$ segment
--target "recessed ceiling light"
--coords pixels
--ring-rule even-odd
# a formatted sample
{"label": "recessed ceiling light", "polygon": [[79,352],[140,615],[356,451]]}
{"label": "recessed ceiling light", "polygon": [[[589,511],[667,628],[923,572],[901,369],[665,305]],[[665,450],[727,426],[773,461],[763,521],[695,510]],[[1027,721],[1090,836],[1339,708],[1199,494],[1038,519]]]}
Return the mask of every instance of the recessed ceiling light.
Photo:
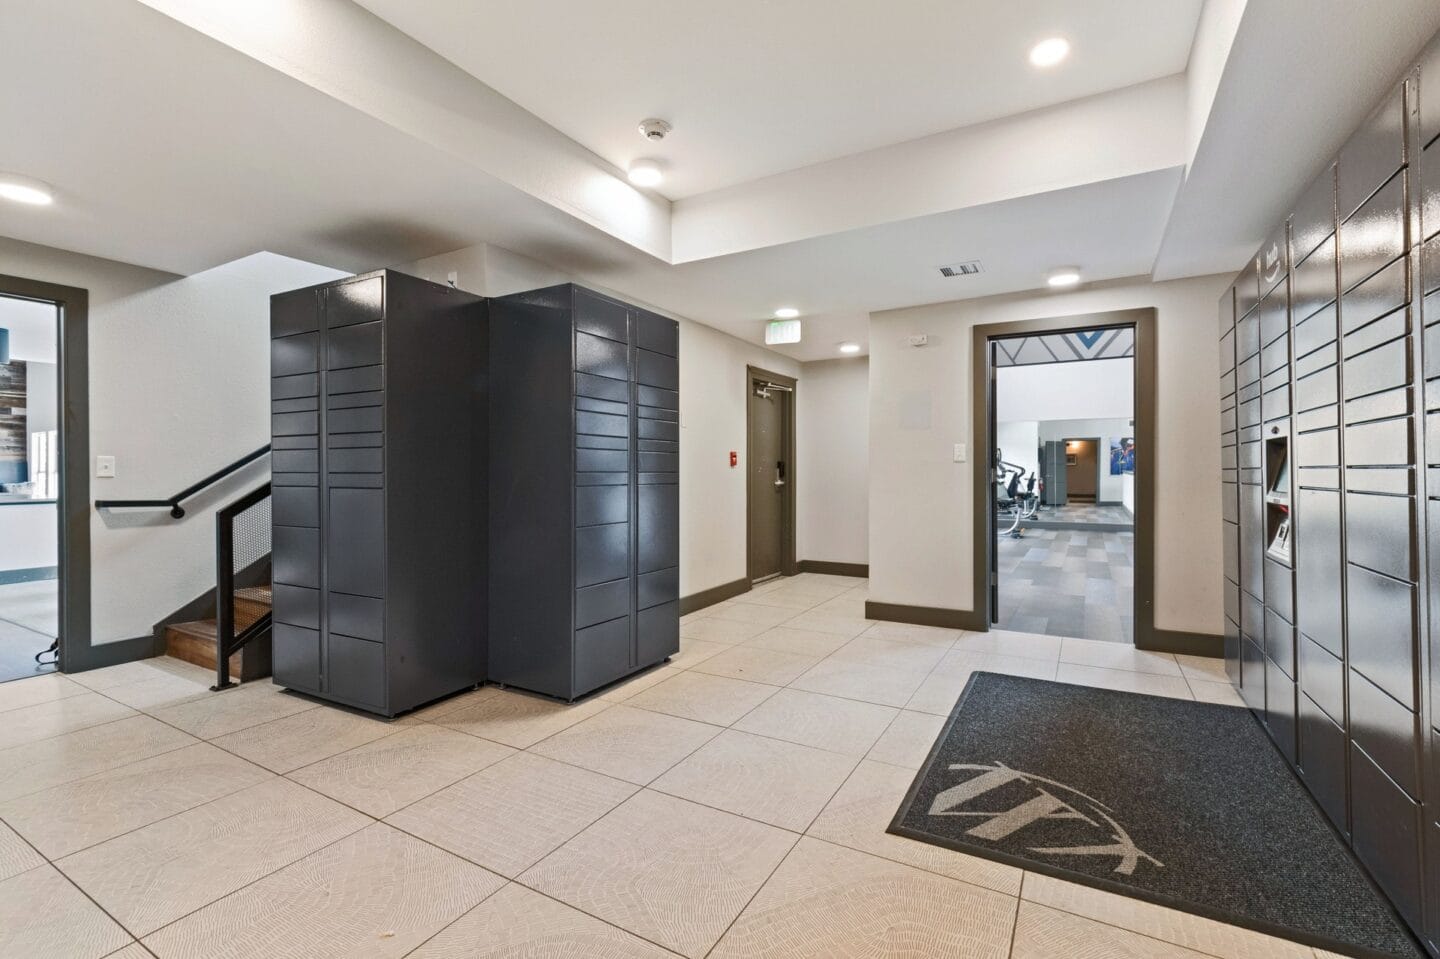
{"label": "recessed ceiling light", "polygon": [[628,178],[632,184],[644,187],[653,187],[659,185],[663,179],[663,173],[657,162],[650,160],[640,160],[631,164],[628,170]]}
{"label": "recessed ceiling light", "polygon": [[0,174],[0,198],[30,205],[50,205],[53,201],[53,194],[47,185],[32,179],[9,174]]}
{"label": "recessed ceiling light", "polygon": [[839,351],[843,354],[855,354],[860,352],[861,347],[858,343],[850,342],[839,343]]}
{"label": "recessed ceiling light", "polygon": [[1047,68],[1058,64],[1068,56],[1070,45],[1068,41],[1062,38],[1054,37],[1039,42],[1030,50],[1029,59],[1033,66],[1041,68]]}
{"label": "recessed ceiling light", "polygon": [[1047,279],[1048,286],[1056,288],[1074,286],[1080,282],[1081,277],[1077,268],[1061,268],[1050,273]]}
{"label": "recessed ceiling light", "polygon": [[774,310],[774,316],[778,319],[792,319],[799,316],[800,312],[797,308],[789,307],[784,307]]}

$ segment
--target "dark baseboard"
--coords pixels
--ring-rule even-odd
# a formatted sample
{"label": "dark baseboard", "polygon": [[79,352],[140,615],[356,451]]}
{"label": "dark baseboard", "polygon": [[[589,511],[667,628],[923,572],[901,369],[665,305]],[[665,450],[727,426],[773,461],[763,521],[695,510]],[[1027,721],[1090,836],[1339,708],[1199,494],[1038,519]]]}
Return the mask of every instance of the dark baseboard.
{"label": "dark baseboard", "polygon": [[0,585],[5,585],[58,579],[58,567],[54,566],[32,568],[0,570]]}
{"label": "dark baseboard", "polygon": [[1137,647],[1145,650],[1217,658],[1223,658],[1224,652],[1223,637],[1219,635],[1162,629],[1157,628],[1153,630],[1151,640],[1142,647],[1137,641]]}
{"label": "dark baseboard", "polygon": [[94,645],[82,650],[68,655],[66,673],[77,673],[143,659],[147,659],[159,654],[163,650],[157,650],[154,636],[148,635],[122,640]]}
{"label": "dark baseboard", "polygon": [[806,572],[862,578],[868,578],[869,574],[868,564],[809,560],[801,560],[798,564],[799,572]]}
{"label": "dark baseboard", "polygon": [[680,614],[685,615],[748,592],[751,588],[749,578],[743,578],[686,596],[680,598]]}
{"label": "dark baseboard", "polygon": [[982,614],[974,611],[915,606],[868,601],[865,605],[865,619],[956,629],[977,630],[986,629]]}

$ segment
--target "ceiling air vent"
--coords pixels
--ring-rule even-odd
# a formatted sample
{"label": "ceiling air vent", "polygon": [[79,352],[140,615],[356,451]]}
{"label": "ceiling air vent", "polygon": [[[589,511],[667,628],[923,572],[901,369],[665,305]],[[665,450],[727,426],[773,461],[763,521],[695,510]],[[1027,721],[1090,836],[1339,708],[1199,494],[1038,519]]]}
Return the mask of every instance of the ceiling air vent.
{"label": "ceiling air vent", "polygon": [[944,265],[939,268],[941,274],[945,277],[967,276],[978,274],[983,271],[980,261],[974,260]]}

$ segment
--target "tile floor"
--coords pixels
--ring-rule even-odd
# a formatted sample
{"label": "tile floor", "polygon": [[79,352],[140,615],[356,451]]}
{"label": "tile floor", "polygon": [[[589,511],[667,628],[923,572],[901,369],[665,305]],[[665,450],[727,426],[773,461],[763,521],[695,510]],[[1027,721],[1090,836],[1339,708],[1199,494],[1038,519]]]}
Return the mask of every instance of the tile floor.
{"label": "tile floor", "polygon": [[1076,502],[1057,507],[1045,507],[1038,511],[1033,519],[1034,522],[1134,527],[1134,515],[1123,506],[1103,505]]}
{"label": "tile floor", "polygon": [[1307,957],[1310,948],[884,833],[885,828],[971,671],[985,669],[1239,705],[1218,661],[1140,652],[1114,644],[1013,633],[974,634],[866,621],[864,581],[805,573],[684,618],[681,651],[671,662],[572,707],[487,686],[390,723],[309,701],[260,681],[221,695],[207,692],[208,672],[164,658],[71,676],[49,675],[0,684],[0,956],[81,959],[163,957],[619,957],[956,956]]}
{"label": "tile floor", "polygon": [[997,539],[997,562],[999,578],[998,626],[1003,629],[1063,637],[1078,637],[1133,645],[1134,571],[1134,534],[1091,530],[1031,529],[1018,540],[1003,536]]}
{"label": "tile floor", "polygon": [[34,655],[49,648],[58,632],[58,581],[53,579],[0,585],[0,682],[54,672],[54,665],[37,666]]}

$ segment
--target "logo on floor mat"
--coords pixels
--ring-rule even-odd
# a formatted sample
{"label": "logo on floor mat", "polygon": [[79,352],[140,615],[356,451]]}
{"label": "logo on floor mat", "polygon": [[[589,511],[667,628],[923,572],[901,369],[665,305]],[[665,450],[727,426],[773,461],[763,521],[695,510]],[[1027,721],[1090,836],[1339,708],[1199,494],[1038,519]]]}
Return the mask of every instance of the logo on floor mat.
{"label": "logo on floor mat", "polygon": [[[1113,872],[1131,876],[1142,860],[1163,869],[1161,862],[1140,849],[1110,814],[1109,806],[1065,784],[997,764],[951,764],[948,770],[976,774],[936,795],[928,812],[932,816],[977,818],[978,822],[966,831],[966,836],[998,843],[1038,823],[1068,823],[1075,831],[1076,845],[1026,847],[1030,853],[1048,856],[1115,857]],[[978,809],[973,807],[993,803],[999,792],[1014,804],[1002,809]],[[1056,793],[1067,796],[1069,801],[1059,798]],[[977,802],[984,797],[989,803]]]}

